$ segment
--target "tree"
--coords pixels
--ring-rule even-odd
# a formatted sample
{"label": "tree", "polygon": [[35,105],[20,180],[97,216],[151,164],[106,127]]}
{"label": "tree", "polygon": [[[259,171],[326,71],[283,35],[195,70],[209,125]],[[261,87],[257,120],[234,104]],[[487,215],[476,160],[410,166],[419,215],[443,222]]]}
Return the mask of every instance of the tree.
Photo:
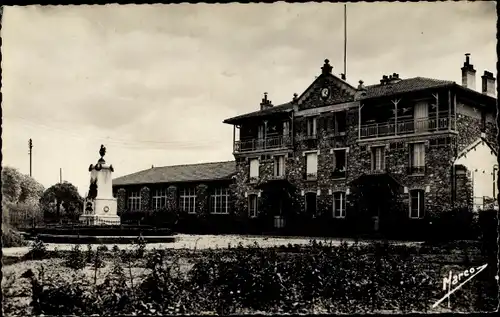
{"label": "tree", "polygon": [[83,206],[83,198],[79,194],[77,188],[72,184],[68,182],[62,182],[54,185],[47,189],[43,194],[40,202],[45,213],[55,213],[56,218],[60,219],[60,218],[63,213],[73,219],[81,213]]}
{"label": "tree", "polygon": [[19,198],[19,202],[22,203],[37,205],[39,204],[39,201],[42,196],[45,189],[44,186],[39,183],[33,178],[27,175],[23,174],[21,180],[21,192]]}
{"label": "tree", "polygon": [[2,193],[3,199],[7,202],[13,203],[17,203],[19,199],[21,192],[21,184],[23,177],[21,173],[16,169],[11,167],[5,166],[7,167],[2,168]]}
{"label": "tree", "polygon": [[19,226],[33,225],[41,219],[39,204],[40,198],[44,190],[43,186],[33,178],[27,175],[20,173],[16,168],[10,167],[4,167],[2,170],[2,192],[3,196],[2,203],[2,215],[3,223],[11,225],[16,227]]}

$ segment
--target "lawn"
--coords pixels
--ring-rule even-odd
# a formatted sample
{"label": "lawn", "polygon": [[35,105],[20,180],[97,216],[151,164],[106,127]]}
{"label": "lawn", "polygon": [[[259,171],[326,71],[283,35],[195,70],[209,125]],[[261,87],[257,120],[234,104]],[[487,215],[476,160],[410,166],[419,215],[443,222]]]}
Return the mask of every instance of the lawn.
{"label": "lawn", "polygon": [[[20,261],[3,267],[2,289],[4,296],[4,314],[8,316],[24,316],[36,313],[51,315],[58,313],[81,315],[145,314],[150,315],[164,314],[291,313],[364,313],[436,312],[451,311],[456,312],[493,311],[497,304],[496,281],[490,279],[496,273],[491,266],[452,295],[449,302],[445,301],[435,309],[430,306],[446,294],[442,289],[443,278],[451,270],[457,272],[490,262],[492,258],[481,253],[477,243],[434,246],[419,244],[407,245],[403,244],[343,243],[337,240],[326,240],[319,244],[308,239],[290,239],[224,236],[186,236],[179,241],[165,247],[140,244],[104,249],[97,253],[83,245],[80,250],[58,249],[55,253],[53,245],[41,254],[30,253]],[[34,277],[20,277],[29,270],[34,273]],[[34,298],[37,305],[29,305]],[[41,259],[33,260],[33,254]]]}

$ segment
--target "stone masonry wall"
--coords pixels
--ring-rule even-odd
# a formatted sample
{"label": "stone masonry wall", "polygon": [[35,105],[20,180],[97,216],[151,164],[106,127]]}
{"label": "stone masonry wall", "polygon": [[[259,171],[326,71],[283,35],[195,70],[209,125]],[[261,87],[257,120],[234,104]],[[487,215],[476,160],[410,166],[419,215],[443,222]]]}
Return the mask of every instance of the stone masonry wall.
{"label": "stone masonry wall", "polygon": [[117,192],[117,210],[118,214],[119,214],[123,213],[126,209],[126,204],[127,194],[125,189],[124,188],[120,188]]}

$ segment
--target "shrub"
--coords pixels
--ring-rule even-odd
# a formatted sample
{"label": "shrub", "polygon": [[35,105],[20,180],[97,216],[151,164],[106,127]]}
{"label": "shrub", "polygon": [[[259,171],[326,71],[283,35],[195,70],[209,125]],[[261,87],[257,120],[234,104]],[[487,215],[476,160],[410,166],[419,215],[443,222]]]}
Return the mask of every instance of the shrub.
{"label": "shrub", "polygon": [[2,246],[5,247],[18,247],[25,246],[28,244],[27,243],[19,232],[16,231],[8,225],[3,223],[2,224]]}
{"label": "shrub", "polygon": [[34,260],[40,260],[46,258],[48,254],[46,246],[39,238],[40,237],[36,236],[33,242],[30,246],[28,253],[24,257],[27,258]]}
{"label": "shrub", "polygon": [[[131,277],[131,252],[114,252],[114,267],[103,284],[87,286],[68,280],[59,285],[48,281],[36,297],[40,303],[40,313],[49,314],[57,307],[56,300],[62,300],[60,311],[66,314],[91,314],[98,313],[107,315],[126,314],[179,314],[209,312],[225,314],[262,310],[272,313],[308,313],[319,306],[331,313],[371,312],[385,310],[397,310],[402,312],[425,311],[442,296],[440,268],[428,263],[427,258],[417,257],[415,249],[386,243],[363,245],[343,243],[339,246],[313,241],[310,245],[301,247],[299,253],[293,246],[262,249],[257,244],[247,247],[240,245],[229,249],[205,250],[199,258],[192,258],[194,265],[186,274],[180,270],[179,251],[154,250],[147,253],[148,274],[136,286]],[[455,307],[470,310],[471,295],[496,298],[494,279],[487,279],[477,295],[468,288],[454,294]],[[495,309],[495,300],[479,303],[484,310]],[[128,264],[128,273],[124,272],[121,263]],[[465,265],[458,265],[456,270],[464,269]]]}
{"label": "shrub", "polygon": [[73,246],[71,250],[68,254],[65,260],[65,265],[68,267],[79,270],[84,268],[86,264],[85,257],[83,253],[80,248],[80,244],[77,244]]}

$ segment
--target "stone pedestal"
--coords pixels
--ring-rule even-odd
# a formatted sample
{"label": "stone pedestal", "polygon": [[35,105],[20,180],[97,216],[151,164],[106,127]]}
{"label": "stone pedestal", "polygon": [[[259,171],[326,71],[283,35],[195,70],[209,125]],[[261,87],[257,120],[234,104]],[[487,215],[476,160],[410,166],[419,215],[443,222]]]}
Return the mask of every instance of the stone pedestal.
{"label": "stone pedestal", "polygon": [[106,149],[101,145],[101,157],[96,165],[90,165],[89,170],[91,174],[91,183],[88,196],[85,201],[83,214],[80,217],[80,222],[89,225],[120,225],[120,218],[117,214],[117,199],[113,197],[112,190],[112,172],[114,171],[112,165],[107,165],[103,157]]}

